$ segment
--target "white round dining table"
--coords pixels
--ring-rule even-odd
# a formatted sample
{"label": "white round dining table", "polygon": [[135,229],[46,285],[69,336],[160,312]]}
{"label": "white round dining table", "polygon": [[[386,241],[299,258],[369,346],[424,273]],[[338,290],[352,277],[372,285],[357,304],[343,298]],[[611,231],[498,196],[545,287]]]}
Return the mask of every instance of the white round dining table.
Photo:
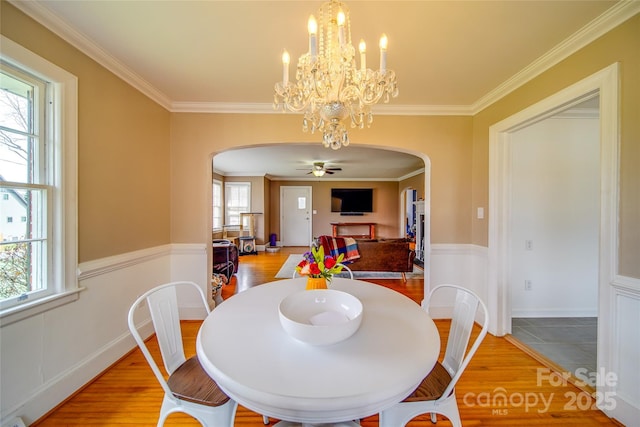
{"label": "white round dining table", "polygon": [[363,281],[335,277],[329,287],[355,295],[364,305],[361,325],[354,335],[339,343],[323,346],[315,346],[298,341],[287,334],[280,324],[278,307],[282,299],[293,292],[305,290],[305,277],[266,283],[232,296],[214,309],[203,322],[196,341],[197,355],[204,369],[233,400],[255,412],[282,420],[281,426],[328,424],[339,426],[348,425],[350,420],[357,420],[377,413],[401,401],[412,392],[435,365],[440,349],[440,337],[434,322],[419,305],[400,293],[382,286]]}

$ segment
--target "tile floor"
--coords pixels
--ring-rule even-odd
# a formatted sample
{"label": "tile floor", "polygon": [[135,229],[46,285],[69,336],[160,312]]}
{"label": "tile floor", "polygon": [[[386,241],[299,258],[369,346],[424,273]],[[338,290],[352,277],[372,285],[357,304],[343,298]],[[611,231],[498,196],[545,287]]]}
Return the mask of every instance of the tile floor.
{"label": "tile floor", "polygon": [[[575,375],[578,369],[585,368],[590,372],[596,372],[597,366],[596,356],[597,340],[597,317],[573,317],[569,318],[512,318],[512,336]],[[586,379],[585,375],[579,376]]]}

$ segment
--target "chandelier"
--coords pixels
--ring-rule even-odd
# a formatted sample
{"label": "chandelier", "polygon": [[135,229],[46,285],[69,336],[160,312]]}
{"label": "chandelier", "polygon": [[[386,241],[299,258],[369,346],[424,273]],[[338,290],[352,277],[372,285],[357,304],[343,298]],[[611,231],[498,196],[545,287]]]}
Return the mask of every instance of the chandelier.
{"label": "chandelier", "polygon": [[308,20],[309,41],[309,51],[301,56],[298,61],[294,83],[289,80],[290,54],[285,50],[282,56],[283,68],[283,80],[275,84],[274,108],[282,108],[290,111],[304,114],[302,126],[303,131],[323,132],[323,146],[335,149],[349,145],[349,138],[344,122],[350,118],[352,128],[370,126],[373,121],[371,107],[382,99],[386,104],[390,98],[398,96],[398,91],[395,72],[386,69],[387,45],[387,37],[383,34],[380,40],[380,70],[374,71],[366,67],[366,44],[362,39],[359,44],[360,68],[356,64],[356,52],[351,41],[349,8],[339,0],[331,0],[320,7],[317,22],[313,14]]}

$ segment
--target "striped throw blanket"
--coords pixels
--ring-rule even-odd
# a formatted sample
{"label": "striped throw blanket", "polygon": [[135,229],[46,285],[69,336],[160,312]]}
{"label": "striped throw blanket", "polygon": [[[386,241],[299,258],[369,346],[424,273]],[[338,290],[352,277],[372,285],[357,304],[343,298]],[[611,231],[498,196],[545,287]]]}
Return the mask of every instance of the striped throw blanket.
{"label": "striped throw blanket", "polygon": [[342,238],[343,237],[320,236],[320,242],[325,250],[325,255],[330,255],[337,258],[340,254],[344,254],[343,263],[351,262],[361,257],[358,251],[357,244],[355,239],[346,237]]}

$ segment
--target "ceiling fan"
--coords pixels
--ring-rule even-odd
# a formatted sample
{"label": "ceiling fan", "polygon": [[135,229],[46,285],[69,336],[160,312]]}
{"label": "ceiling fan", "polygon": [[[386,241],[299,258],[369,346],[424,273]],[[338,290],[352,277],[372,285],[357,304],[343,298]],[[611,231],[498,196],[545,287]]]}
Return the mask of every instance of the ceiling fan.
{"label": "ceiling fan", "polygon": [[[336,167],[325,167],[325,163],[323,162],[314,162],[312,168],[307,174],[312,174],[318,177],[322,176],[326,173],[327,174],[334,174],[336,170],[341,172],[342,168]],[[305,169],[297,169],[300,170],[307,170]]]}

